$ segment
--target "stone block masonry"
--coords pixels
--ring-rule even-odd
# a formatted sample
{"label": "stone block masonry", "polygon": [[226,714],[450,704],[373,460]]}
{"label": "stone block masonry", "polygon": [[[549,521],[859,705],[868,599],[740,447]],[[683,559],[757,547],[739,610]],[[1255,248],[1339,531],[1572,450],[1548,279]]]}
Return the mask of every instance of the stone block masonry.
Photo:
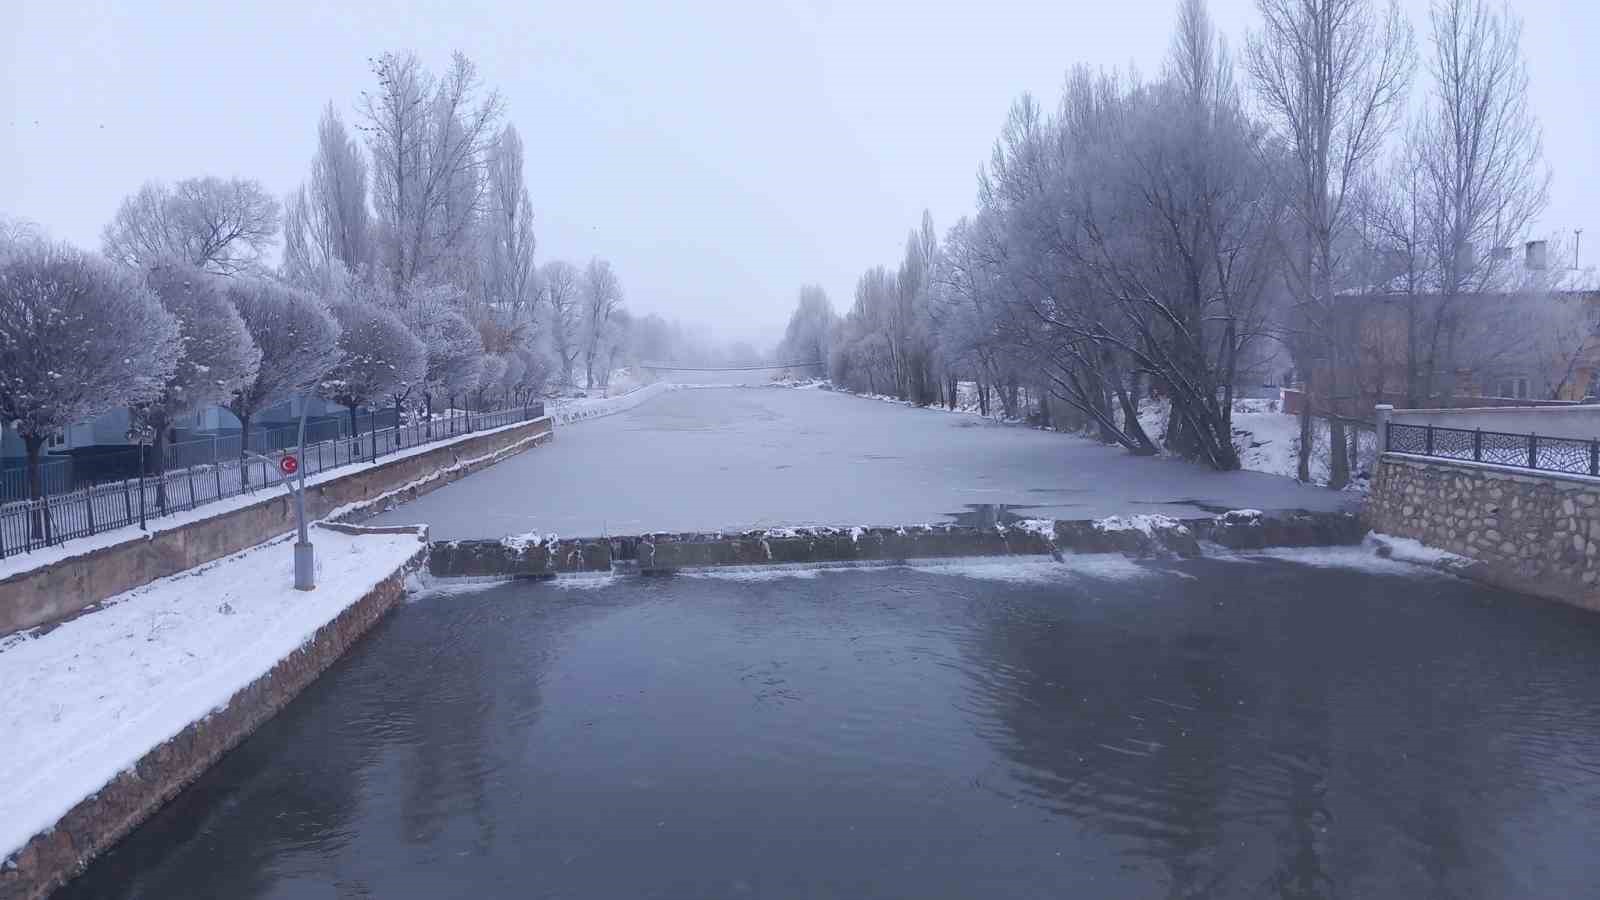
{"label": "stone block masonry", "polygon": [[923,525],[900,527],[809,527],[764,529],[745,532],[655,533],[624,537],[548,539],[527,535],[507,539],[436,542],[430,551],[429,572],[438,577],[540,578],[572,573],[621,571],[654,574],[709,567],[822,563],[884,563],[937,558],[1119,553],[1131,557],[1200,555],[1204,543],[1239,550],[1279,547],[1347,545],[1359,543],[1365,531],[1357,516],[1345,513],[1291,513],[1270,515],[1241,509],[1216,517],[1181,519],[1146,514],[1097,520],[1034,520],[993,530],[954,525]]}
{"label": "stone block masonry", "polygon": [[1462,574],[1494,585],[1600,611],[1600,479],[1460,461],[1387,453],[1381,456],[1365,514],[1373,531],[1408,538],[1467,559]]}

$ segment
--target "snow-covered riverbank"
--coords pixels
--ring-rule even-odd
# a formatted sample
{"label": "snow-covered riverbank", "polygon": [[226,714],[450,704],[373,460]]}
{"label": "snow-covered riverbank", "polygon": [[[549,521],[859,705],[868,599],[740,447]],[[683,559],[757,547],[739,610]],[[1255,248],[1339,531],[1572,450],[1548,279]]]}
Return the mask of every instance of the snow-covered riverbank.
{"label": "snow-covered riverbank", "polygon": [[292,589],[292,549],[288,539],[275,541],[113,597],[101,607],[54,627],[15,634],[0,640],[0,733],[6,734],[6,752],[0,755],[0,858],[8,858],[151,751],[195,723],[226,707],[237,691],[255,682],[308,642],[322,628],[406,564],[420,550],[418,532],[352,535],[319,528],[314,535],[318,561],[318,588],[302,593]]}

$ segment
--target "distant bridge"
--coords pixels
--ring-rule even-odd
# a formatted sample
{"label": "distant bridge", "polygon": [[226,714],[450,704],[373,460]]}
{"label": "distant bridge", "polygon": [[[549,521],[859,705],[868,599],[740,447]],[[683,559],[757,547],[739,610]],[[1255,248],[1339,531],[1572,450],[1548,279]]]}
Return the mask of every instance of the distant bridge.
{"label": "distant bridge", "polygon": [[654,372],[668,371],[673,372],[718,373],[750,372],[797,368],[824,368],[824,363],[820,360],[811,360],[807,361],[795,361],[767,364],[756,364],[736,366],[710,367],[687,366],[660,362],[642,362],[638,364],[639,368]]}

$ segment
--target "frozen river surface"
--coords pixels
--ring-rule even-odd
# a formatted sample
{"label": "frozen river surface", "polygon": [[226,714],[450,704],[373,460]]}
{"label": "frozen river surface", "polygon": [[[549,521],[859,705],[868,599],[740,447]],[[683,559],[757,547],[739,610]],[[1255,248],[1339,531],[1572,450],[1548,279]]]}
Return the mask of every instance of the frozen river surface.
{"label": "frozen river surface", "polygon": [[555,442],[492,467],[379,517],[379,524],[427,522],[435,539],[496,537],[533,531],[572,536],[805,525],[899,525],[945,522],[980,505],[1012,505],[1024,517],[1089,518],[1143,511],[1185,517],[1225,508],[1336,510],[1349,501],[1343,495],[1254,472],[1217,473],[1177,460],[1136,458],[1119,449],[1064,435],[995,423],[976,416],[923,409],[824,391],[732,387],[673,391],[618,415],[559,427]]}

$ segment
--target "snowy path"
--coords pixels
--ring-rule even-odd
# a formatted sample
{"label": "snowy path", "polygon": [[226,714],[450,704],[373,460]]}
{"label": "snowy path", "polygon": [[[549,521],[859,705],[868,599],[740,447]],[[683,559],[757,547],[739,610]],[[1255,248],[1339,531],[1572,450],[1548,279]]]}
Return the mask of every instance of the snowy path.
{"label": "snowy path", "polygon": [[729,388],[668,391],[624,413],[559,427],[556,440],[536,453],[516,457],[384,514],[377,523],[427,522],[435,539],[496,537],[533,531],[570,536],[824,524],[908,524],[944,522],[980,504],[1006,505],[1025,518],[1095,518],[1132,512],[1192,516],[1204,509],[1343,509],[1351,498],[1255,472],[1215,473],[1178,460],[1138,458],[1088,440],[1000,424],[971,415],[909,407],[819,390]]}
{"label": "snowy path", "polygon": [[233,693],[264,675],[419,550],[415,534],[350,535],[319,529],[314,536],[318,557],[318,589],[308,594],[292,590],[292,549],[286,540],[270,543],[112,598],[106,606],[39,635],[20,633],[0,640],[0,733],[5,735],[6,752],[0,755],[0,859],[8,856],[157,746],[228,702]]}

